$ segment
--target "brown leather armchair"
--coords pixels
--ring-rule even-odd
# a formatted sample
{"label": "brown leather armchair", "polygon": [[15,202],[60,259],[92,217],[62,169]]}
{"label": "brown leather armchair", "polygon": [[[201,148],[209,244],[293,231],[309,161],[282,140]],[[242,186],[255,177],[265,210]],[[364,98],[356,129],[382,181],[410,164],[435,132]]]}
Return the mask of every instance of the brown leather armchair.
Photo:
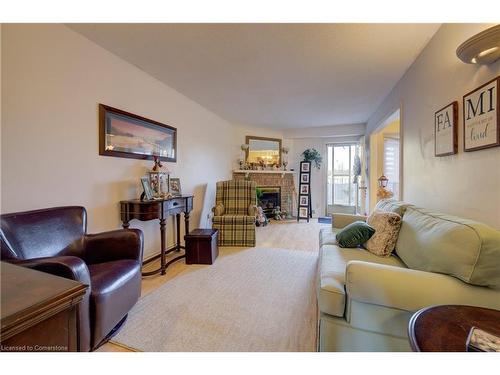
{"label": "brown leather armchair", "polygon": [[25,212],[5,214],[0,216],[1,256],[2,260],[78,281],[89,286],[85,297],[78,307],[78,351],[88,351],[97,348],[112,331],[123,323],[129,311],[140,297],[143,242],[142,232],[136,229],[118,230],[97,234],[87,234],[87,215],[84,207],[71,206],[51,208]]}

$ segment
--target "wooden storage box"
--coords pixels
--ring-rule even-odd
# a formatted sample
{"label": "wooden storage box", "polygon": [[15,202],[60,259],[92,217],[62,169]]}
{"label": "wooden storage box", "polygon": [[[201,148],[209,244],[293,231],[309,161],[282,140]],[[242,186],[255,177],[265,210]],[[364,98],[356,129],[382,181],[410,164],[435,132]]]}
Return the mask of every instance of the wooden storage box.
{"label": "wooden storage box", "polygon": [[185,236],[186,264],[213,264],[218,255],[218,250],[217,239],[218,231],[215,229],[195,229]]}

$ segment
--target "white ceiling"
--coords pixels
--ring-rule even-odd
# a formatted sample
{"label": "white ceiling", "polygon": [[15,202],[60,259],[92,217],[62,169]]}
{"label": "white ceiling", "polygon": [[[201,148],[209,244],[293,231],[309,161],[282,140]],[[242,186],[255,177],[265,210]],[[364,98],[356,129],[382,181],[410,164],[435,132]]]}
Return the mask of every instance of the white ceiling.
{"label": "white ceiling", "polygon": [[418,55],[439,27],[439,24],[70,24],[71,28],[165,83],[230,122],[278,128],[300,128],[366,122]]}

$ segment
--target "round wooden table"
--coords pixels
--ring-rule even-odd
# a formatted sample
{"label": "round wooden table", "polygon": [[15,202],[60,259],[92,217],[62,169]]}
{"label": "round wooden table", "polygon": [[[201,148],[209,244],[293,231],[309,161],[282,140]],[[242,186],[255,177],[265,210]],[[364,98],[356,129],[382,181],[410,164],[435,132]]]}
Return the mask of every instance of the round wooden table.
{"label": "round wooden table", "polygon": [[422,309],[418,311],[411,317],[408,329],[410,344],[413,351],[432,352],[463,352],[467,351],[466,344],[471,327],[475,327],[491,333],[500,337],[500,311],[472,306],[450,305],[441,305]]}

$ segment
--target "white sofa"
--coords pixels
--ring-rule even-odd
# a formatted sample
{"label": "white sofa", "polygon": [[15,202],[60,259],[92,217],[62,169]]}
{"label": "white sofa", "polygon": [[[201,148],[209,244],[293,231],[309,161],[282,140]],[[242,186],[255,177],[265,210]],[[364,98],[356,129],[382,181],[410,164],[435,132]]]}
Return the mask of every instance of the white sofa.
{"label": "white sofa", "polygon": [[361,248],[341,248],[336,245],[335,234],[346,225],[357,220],[366,220],[361,216],[333,214],[332,228],[323,229],[320,233],[320,253],[317,290],[319,313],[319,340],[318,347],[320,351],[410,351],[407,335],[408,322],[412,314],[423,307],[442,304],[460,304],[481,306],[500,310],[500,232],[483,224],[468,220],[432,212],[401,202],[386,199],[377,205],[377,210],[397,212],[402,216],[403,222],[396,247],[397,254],[386,258],[376,256]]}

